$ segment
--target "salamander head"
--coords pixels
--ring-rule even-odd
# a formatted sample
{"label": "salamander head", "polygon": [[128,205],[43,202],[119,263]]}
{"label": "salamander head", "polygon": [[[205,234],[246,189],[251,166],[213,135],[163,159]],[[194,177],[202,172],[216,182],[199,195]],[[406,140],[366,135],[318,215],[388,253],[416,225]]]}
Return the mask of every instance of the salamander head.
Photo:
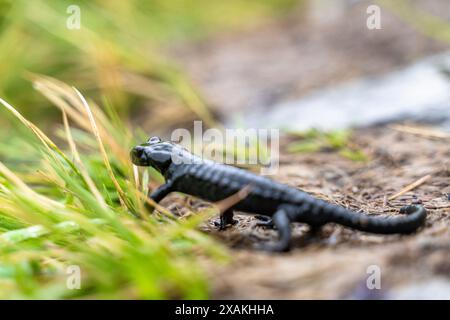
{"label": "salamander head", "polygon": [[174,149],[178,146],[170,142],[164,142],[158,137],[151,137],[146,143],[139,145],[135,147],[131,150],[130,154],[133,164],[140,166],[150,166],[154,168],[160,172],[160,173],[164,174],[169,167],[172,162],[172,157]]}

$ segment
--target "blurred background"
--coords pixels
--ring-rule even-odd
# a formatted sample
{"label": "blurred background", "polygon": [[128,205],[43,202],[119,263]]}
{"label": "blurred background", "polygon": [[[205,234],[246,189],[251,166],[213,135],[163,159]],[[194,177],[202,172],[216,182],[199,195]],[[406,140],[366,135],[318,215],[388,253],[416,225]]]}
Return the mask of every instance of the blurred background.
{"label": "blurred background", "polygon": [[[98,102],[106,100],[125,118],[149,132],[160,132],[175,126],[185,125],[200,117],[210,126],[221,122],[229,126],[286,127],[304,129],[312,126],[330,128],[371,123],[405,115],[423,117],[432,108],[441,119],[449,109],[448,77],[449,72],[448,54],[434,56],[450,48],[450,3],[444,0],[417,1],[297,0],[247,1],[233,0],[224,2],[175,0],[167,1],[14,1],[0,0],[0,95],[33,120],[50,125],[58,114],[40,94],[33,90],[30,80],[33,73],[51,76],[75,86]],[[368,8],[372,3],[380,7],[381,29],[367,28]],[[72,14],[68,9],[71,4],[80,7],[80,29],[69,29],[66,25]]]}

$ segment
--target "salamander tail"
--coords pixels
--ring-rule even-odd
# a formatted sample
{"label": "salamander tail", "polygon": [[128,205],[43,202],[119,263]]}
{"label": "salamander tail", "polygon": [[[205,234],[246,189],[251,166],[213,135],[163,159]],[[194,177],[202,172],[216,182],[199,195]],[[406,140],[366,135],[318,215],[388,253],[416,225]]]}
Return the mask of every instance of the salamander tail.
{"label": "salamander tail", "polygon": [[400,209],[400,213],[404,214],[403,216],[389,217],[378,217],[362,213],[354,212],[338,206],[325,206],[325,211],[332,210],[332,212],[326,212],[327,217],[330,222],[334,222],[351,228],[367,232],[382,234],[408,234],[414,232],[425,223],[427,213],[424,207],[419,205],[408,205]]}

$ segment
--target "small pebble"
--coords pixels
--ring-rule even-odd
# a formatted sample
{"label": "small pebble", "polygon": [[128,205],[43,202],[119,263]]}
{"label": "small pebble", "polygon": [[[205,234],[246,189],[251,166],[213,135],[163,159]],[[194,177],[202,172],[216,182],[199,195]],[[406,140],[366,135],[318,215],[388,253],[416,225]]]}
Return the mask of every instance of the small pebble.
{"label": "small pebble", "polygon": [[418,205],[416,204],[422,204],[422,200],[420,199],[416,199],[418,198],[412,200],[412,204]]}

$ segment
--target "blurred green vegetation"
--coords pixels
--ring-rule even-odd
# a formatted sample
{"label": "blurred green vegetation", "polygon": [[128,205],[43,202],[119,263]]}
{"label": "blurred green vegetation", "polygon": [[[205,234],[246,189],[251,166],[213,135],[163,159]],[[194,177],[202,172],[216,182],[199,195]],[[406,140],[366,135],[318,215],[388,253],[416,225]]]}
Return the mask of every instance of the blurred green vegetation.
{"label": "blurred green vegetation", "polygon": [[[37,76],[34,83],[36,88],[63,113],[63,125],[54,134],[69,145],[66,151],[57,146],[47,135],[4,100],[0,100],[1,109],[12,115],[12,125],[25,129],[9,142],[16,148],[0,148],[0,156],[7,164],[0,161],[0,298],[54,299],[63,298],[136,299],[197,298],[208,298],[209,286],[202,260],[217,263],[228,259],[225,250],[206,235],[198,230],[198,225],[213,214],[217,214],[217,209],[212,208],[197,212],[189,219],[178,219],[160,206],[152,215],[144,206],[147,200],[148,182],[156,180],[148,170],[141,174],[134,170],[128,158],[128,147],[137,143],[127,127],[116,122],[117,114],[106,106],[99,107],[92,101],[87,102],[75,89],[51,78]],[[74,264],[81,269],[81,288],[75,291],[66,285],[69,279],[68,268]]]}
{"label": "blurred green vegetation", "polygon": [[288,134],[296,140],[292,142],[287,146],[287,151],[293,153],[311,153],[323,151],[337,151],[340,155],[353,161],[360,162],[368,161],[368,157],[364,152],[351,142],[351,137],[352,133],[351,130],[340,130],[324,131],[316,129],[312,129],[305,131],[289,131]]}
{"label": "blurred green vegetation", "polygon": [[425,35],[444,43],[450,44],[450,23],[444,19],[436,16],[418,8],[415,6],[414,2],[407,0],[377,0],[376,3],[380,4],[383,8],[388,10],[395,14],[414,28]]}
{"label": "blurred green vegetation", "polygon": [[[209,124],[215,122],[210,112],[182,72],[164,56],[163,49],[180,41],[204,38],[218,32],[225,32],[252,26],[268,17],[285,11],[294,4],[296,0],[275,0],[271,1],[241,0],[216,1],[202,0],[170,0],[88,1],[0,0],[0,96],[11,102],[28,117],[42,121],[55,115],[54,109],[41,97],[32,91],[27,77],[29,72],[49,75],[75,86],[98,101],[105,96],[121,116],[141,113],[146,115],[148,127],[159,129],[179,121],[200,118]],[[70,14],[66,12],[69,5],[79,5],[81,14],[81,28],[72,30],[65,27]]]}

